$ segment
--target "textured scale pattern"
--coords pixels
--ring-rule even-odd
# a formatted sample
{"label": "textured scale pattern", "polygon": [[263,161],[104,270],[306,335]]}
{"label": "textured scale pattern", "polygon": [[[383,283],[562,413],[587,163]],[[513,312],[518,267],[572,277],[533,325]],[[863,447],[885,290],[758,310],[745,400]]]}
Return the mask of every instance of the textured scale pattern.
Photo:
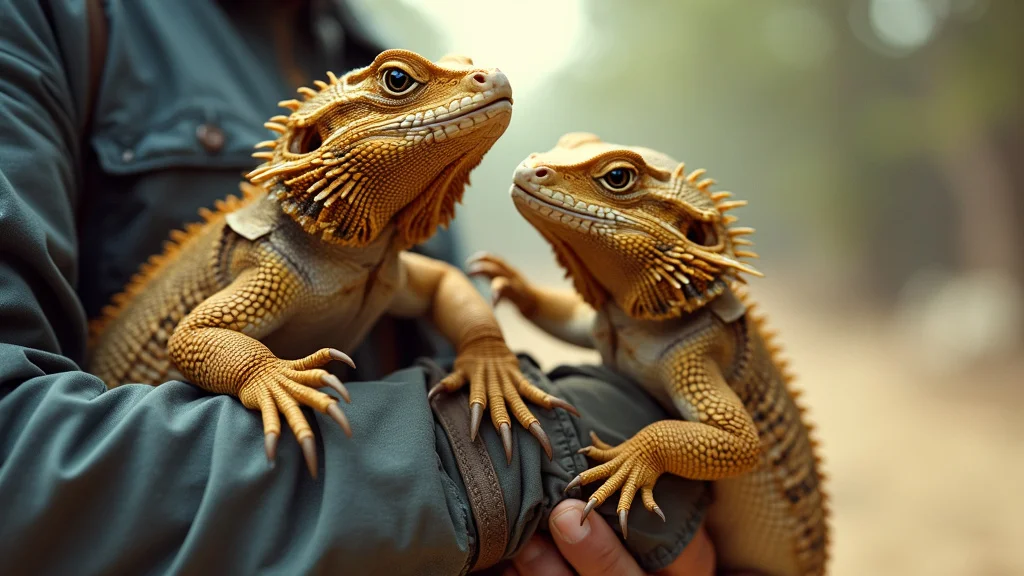
{"label": "textured scale pattern", "polygon": [[317,475],[316,449],[312,428],[300,409],[305,405],[328,415],[350,436],[352,431],[338,401],[319,389],[331,387],[347,402],[351,399],[339,379],[324,369],[331,361],[352,362],[341,350],[322,346],[328,338],[343,348],[356,346],[383,313],[411,316],[428,314],[457,350],[456,371],[445,384],[452,391],[468,381],[472,390],[487,390],[486,403],[473,404],[474,437],[486,404],[511,454],[511,421],[508,410],[551,452],[547,438],[521,397],[552,407],[560,404],[525,381],[488,305],[465,276],[453,267],[404,251],[449,223],[468,182],[468,175],[507,127],[511,114],[511,88],[501,70],[476,68],[466,56],[448,56],[435,63],[407,50],[383,51],[371,65],[297,90],[305,99],[280,102],[291,114],[273,117],[264,126],[279,137],[256,144],[255,157],[265,160],[241,185],[245,197],[219,202],[215,211],[200,210],[203,221],[173,233],[162,254],[152,258],[91,326],[89,369],[112,387],[127,383],[161,384],[171,379],[185,379],[210,392],[237,396],[245,406],[261,413],[268,459],[274,460],[283,415],[302,448],[310,474]]}
{"label": "textured scale pattern", "polygon": [[598,464],[571,480],[568,489],[597,482],[583,516],[620,491],[617,507],[622,533],[628,537],[628,513],[638,490],[645,508],[665,518],[656,503],[654,485],[662,473],[713,482],[715,498],[707,517],[721,570],[750,570],[773,576],[818,576],[826,572],[829,536],[827,504],[816,446],[777,344],[747,296],[740,273],[761,275],[739,258],[756,258],[746,237],[754,230],[732,225],[737,219],[726,212],[746,204],[725,192],[713,192],[703,169],[686,174],[684,165],[654,150],[605,143],[591,134],[575,133],[564,136],[550,152],[530,155],[516,170],[511,194],[518,210],[551,244],[578,291],[573,295],[536,288],[498,257],[484,254],[473,259],[469,272],[490,277],[497,295],[516,304],[535,324],[572,342],[585,340],[578,332],[585,325],[605,364],[632,378],[681,418],[653,423],[616,447],[592,436],[593,444],[581,451]]}
{"label": "textured scale pattern", "polygon": [[252,189],[244,188],[246,195],[242,198],[231,196],[216,205],[217,211],[202,210],[203,223],[190,224],[182,231],[175,231],[161,253],[150,258],[133,277],[124,291],[115,296],[99,317],[90,323],[90,350],[89,369],[112,387],[128,382],[159,383],[181,377],[167,354],[167,343],[176,326],[192,309],[226,284],[230,266],[223,256],[232,254],[240,239],[225,230],[224,214],[239,208],[254,199]]}

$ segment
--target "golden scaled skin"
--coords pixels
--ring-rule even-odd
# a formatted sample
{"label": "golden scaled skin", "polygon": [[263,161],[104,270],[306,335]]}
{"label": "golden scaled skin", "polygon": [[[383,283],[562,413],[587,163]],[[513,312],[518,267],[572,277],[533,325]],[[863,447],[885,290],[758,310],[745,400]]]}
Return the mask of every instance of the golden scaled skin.
{"label": "golden scaled skin", "polygon": [[341,350],[355,347],[383,313],[405,316],[428,315],[458,350],[456,369],[444,386],[451,391],[470,380],[477,427],[484,407],[490,404],[493,423],[505,434],[507,456],[511,458],[511,421],[504,405],[547,447],[547,439],[519,395],[548,407],[565,404],[526,384],[486,301],[455,267],[404,251],[449,223],[472,170],[507,127],[511,114],[511,88],[500,70],[475,67],[467,57],[449,56],[435,63],[404,49],[382,52],[371,65],[299,90],[305,99],[281,102],[292,113],[272,118],[265,126],[280,136],[256,146],[270,149],[253,155],[267,161],[248,175],[242,197],[219,203],[216,211],[201,210],[204,221],[173,234],[162,255],[154,256],[92,326],[89,369],[111,386],[135,382],[154,384],[184,378],[211,392],[233,395],[262,414],[268,458],[274,460],[282,413],[302,448],[311,474],[318,473],[313,431],[300,409],[304,404],[330,416],[350,435],[350,427],[336,400],[318,389],[331,386],[348,402],[346,387],[323,368],[331,361],[352,362]]}
{"label": "golden scaled skin", "polygon": [[470,261],[470,273],[491,278],[494,298],[511,300],[527,318],[550,333],[572,343],[598,348],[605,364],[634,379],[680,419],[653,423],[614,448],[593,436],[593,445],[582,450],[599,464],[576,477],[568,487],[603,481],[588,503],[588,512],[621,490],[617,508],[624,537],[627,533],[628,512],[638,490],[645,508],[663,517],[653,492],[658,477],[666,472],[691,479],[714,481],[715,498],[706,522],[716,544],[718,568],[784,576],[823,575],[827,558],[828,526],[819,460],[777,352],[738,285],[738,273],[760,274],[739,259],[757,256],[746,250],[751,229],[731,226],[736,219],[726,213],[746,203],[729,199],[729,192],[712,192],[702,169],[686,173],[684,165],[654,150],[604,143],[592,134],[575,133],[564,136],[552,151],[531,155],[517,168],[511,193],[517,209],[550,243],[575,284],[576,292],[561,292],[534,286],[498,257],[480,253]]}

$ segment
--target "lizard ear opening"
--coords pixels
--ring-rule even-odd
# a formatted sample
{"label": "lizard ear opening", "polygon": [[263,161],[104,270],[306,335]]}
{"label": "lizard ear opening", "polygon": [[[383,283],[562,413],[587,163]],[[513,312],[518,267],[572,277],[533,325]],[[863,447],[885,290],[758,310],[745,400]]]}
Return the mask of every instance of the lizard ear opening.
{"label": "lizard ear opening", "polygon": [[308,153],[317,150],[322,144],[322,139],[316,126],[309,126],[299,130],[293,137],[289,146],[289,152],[299,155]]}
{"label": "lizard ear opening", "polygon": [[718,244],[718,236],[716,232],[715,227],[711,222],[695,221],[689,218],[687,218],[678,225],[679,229],[691,243],[707,248],[714,247]]}

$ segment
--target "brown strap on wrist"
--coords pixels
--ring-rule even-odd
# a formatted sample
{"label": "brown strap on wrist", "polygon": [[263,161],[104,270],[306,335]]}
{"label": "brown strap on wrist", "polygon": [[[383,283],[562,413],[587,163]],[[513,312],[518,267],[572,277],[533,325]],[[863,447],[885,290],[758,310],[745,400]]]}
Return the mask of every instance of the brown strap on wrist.
{"label": "brown strap on wrist", "polygon": [[441,394],[432,401],[432,408],[439,422],[446,432],[465,486],[470,506],[477,529],[478,553],[472,570],[482,570],[497,564],[502,558],[509,541],[507,513],[497,474],[481,437],[475,442],[470,441],[470,414],[465,394]]}

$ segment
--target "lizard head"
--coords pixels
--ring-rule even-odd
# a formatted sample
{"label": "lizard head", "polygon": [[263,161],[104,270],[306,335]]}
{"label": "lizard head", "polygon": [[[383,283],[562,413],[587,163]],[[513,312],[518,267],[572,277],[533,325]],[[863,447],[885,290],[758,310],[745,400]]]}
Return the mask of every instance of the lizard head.
{"label": "lizard head", "polygon": [[696,310],[723,292],[727,285],[739,272],[762,275],[738,259],[757,256],[740,248],[751,243],[742,237],[752,229],[731,227],[736,218],[725,213],[746,203],[728,200],[729,192],[711,192],[712,179],[701,179],[706,171],[699,169],[686,174],[684,165],[655,150],[607,143],[592,134],[572,133],[564,135],[550,152],[530,155],[515,171],[511,195],[518,210],[551,243],[560,262],[585,300],[598,309],[610,298],[630,316],[641,319],[668,319]]}
{"label": "lizard head", "polygon": [[434,63],[408,50],[386,50],[369,65],[339,77],[328,72],[328,81],[315,81],[316,88],[299,88],[303,99],[280,102],[291,114],[273,117],[265,126],[280,136],[256,146],[271,149],[253,154],[266,161],[246,176],[254,184],[261,185],[304,230],[329,242],[349,246],[364,246],[372,241],[392,222],[406,247],[427,240],[439,227],[448,225],[473,169],[505,130],[511,118],[512,92],[506,77],[500,70],[475,67],[469,57],[447,56]]}

